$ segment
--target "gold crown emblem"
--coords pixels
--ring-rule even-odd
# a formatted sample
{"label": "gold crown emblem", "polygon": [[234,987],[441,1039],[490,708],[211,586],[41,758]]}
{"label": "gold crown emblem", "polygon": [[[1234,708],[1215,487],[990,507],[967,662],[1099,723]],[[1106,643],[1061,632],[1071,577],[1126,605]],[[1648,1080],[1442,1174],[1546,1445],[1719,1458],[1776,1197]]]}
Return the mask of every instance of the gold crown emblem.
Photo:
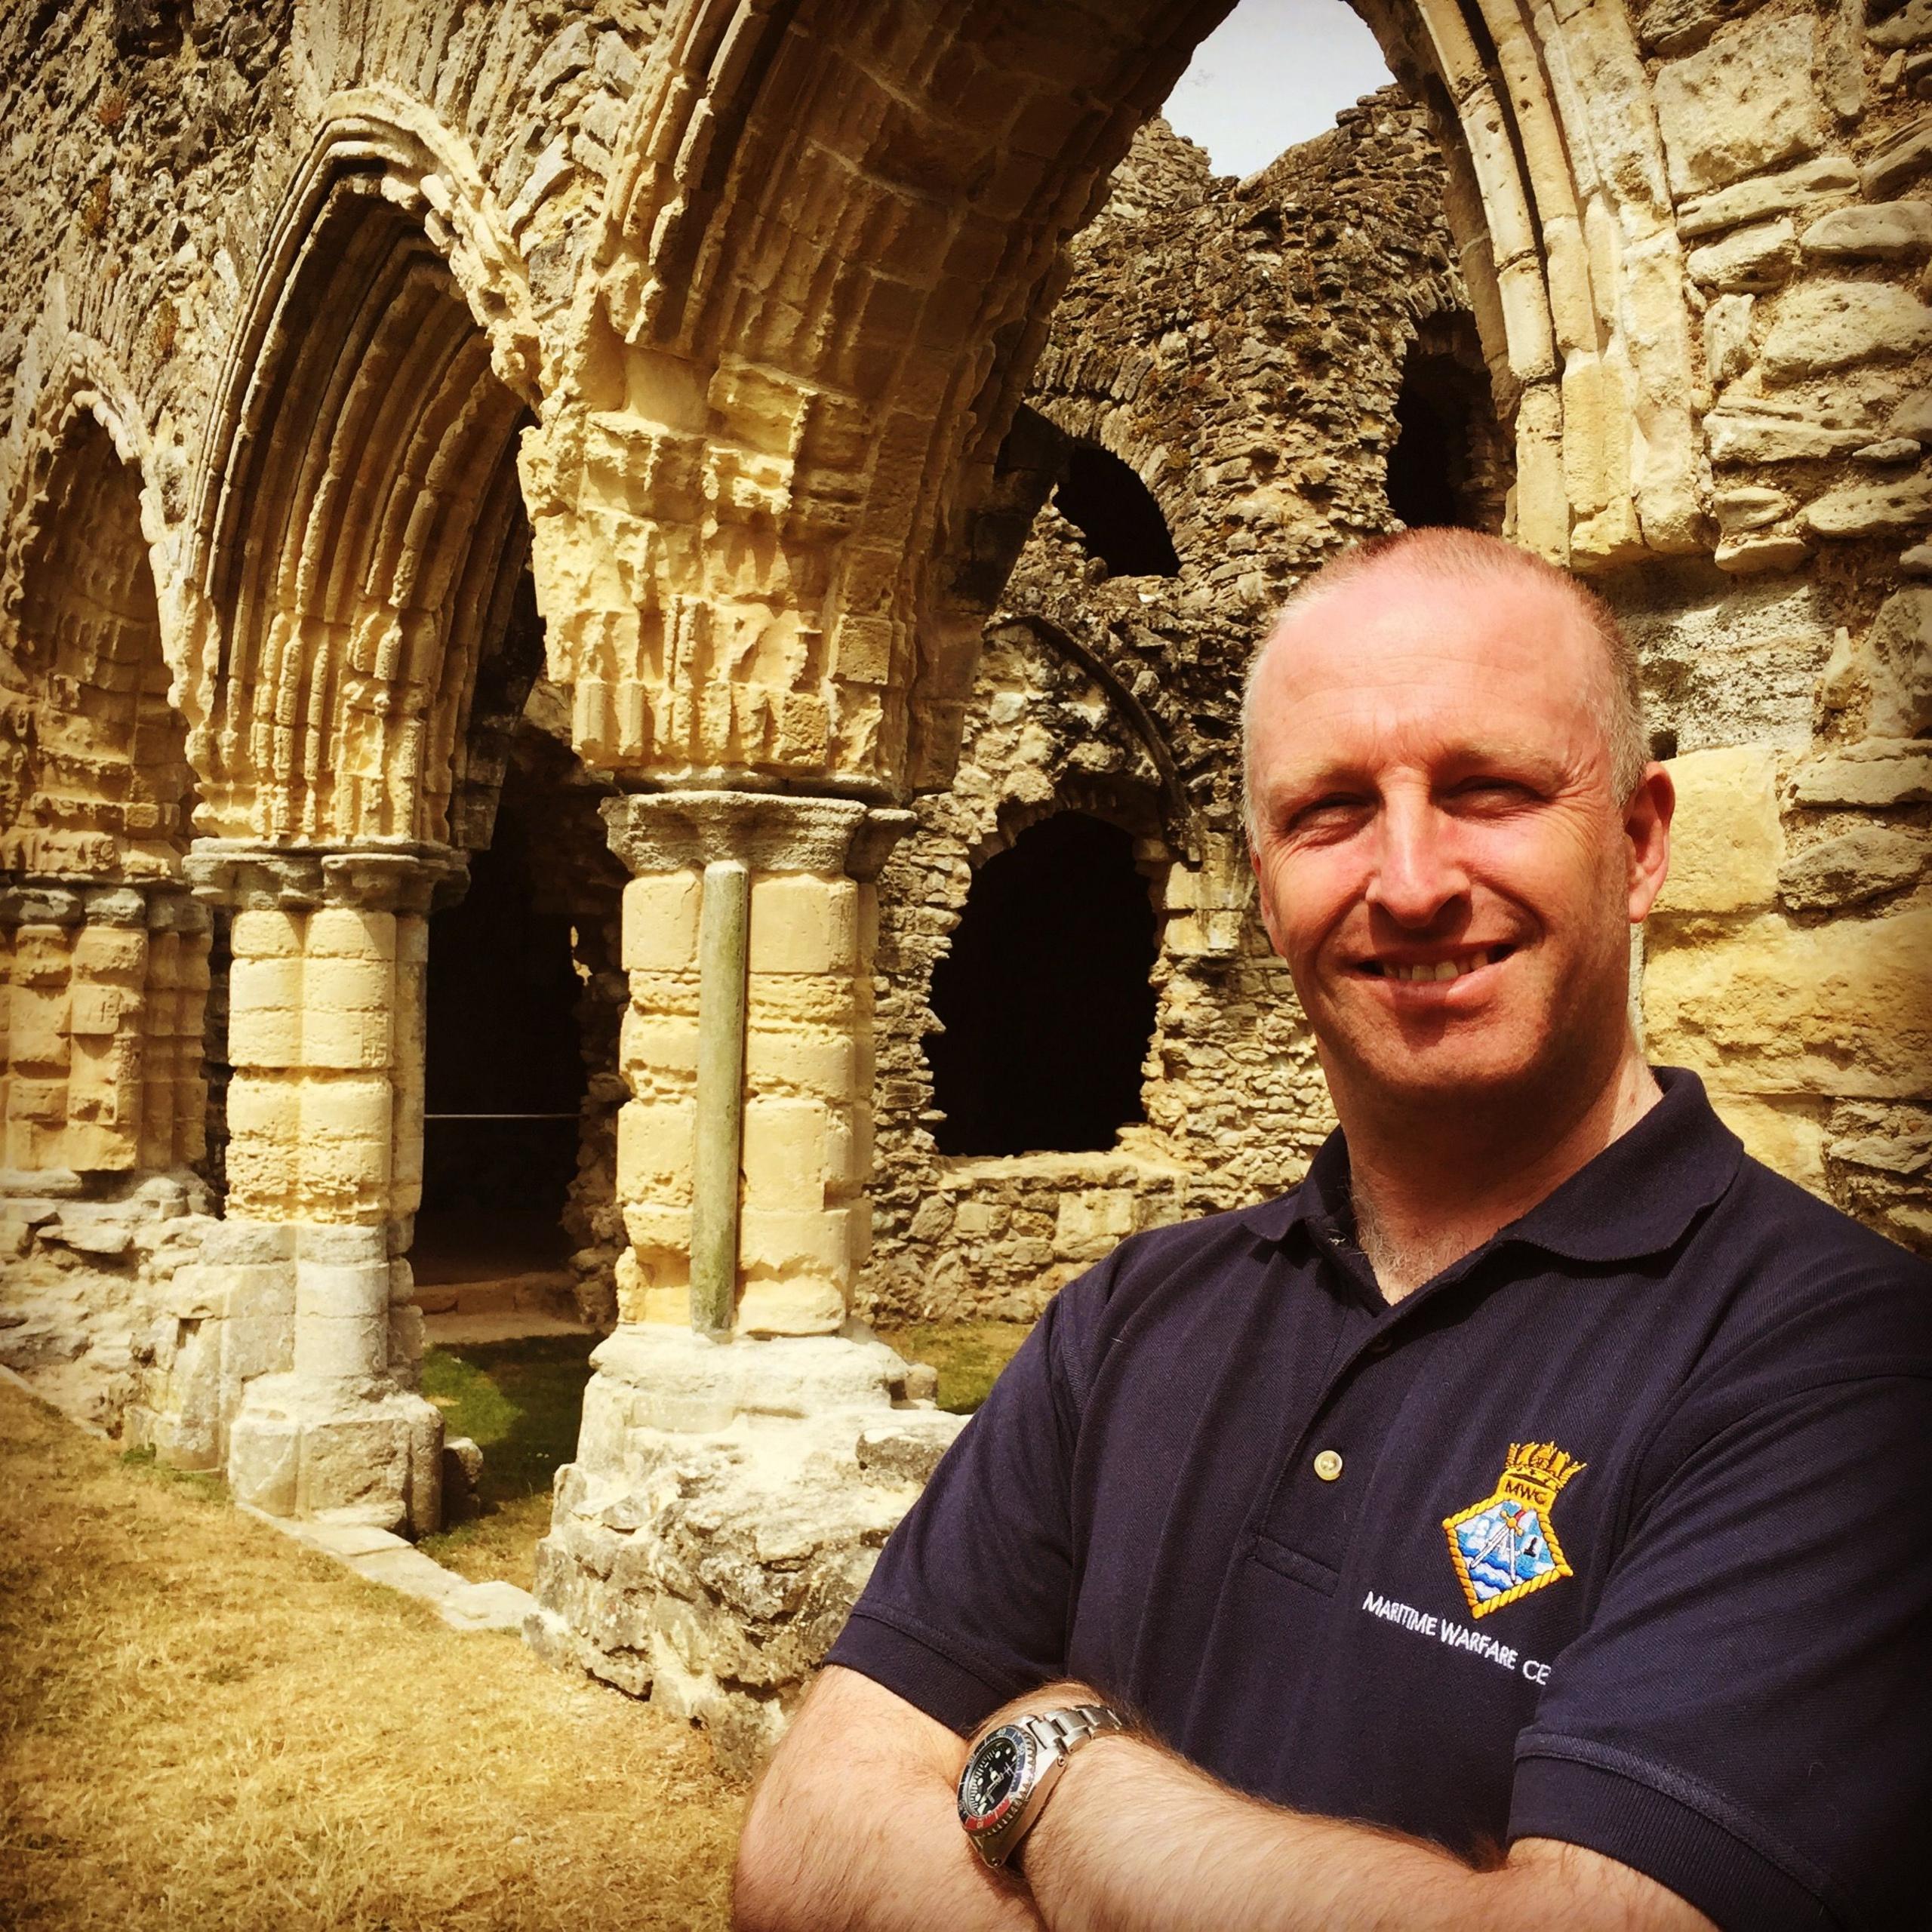
{"label": "gold crown emblem", "polygon": [[1546,1509],[1567,1482],[1587,1466],[1552,1442],[1510,1444],[1501,1486],[1502,1491]]}

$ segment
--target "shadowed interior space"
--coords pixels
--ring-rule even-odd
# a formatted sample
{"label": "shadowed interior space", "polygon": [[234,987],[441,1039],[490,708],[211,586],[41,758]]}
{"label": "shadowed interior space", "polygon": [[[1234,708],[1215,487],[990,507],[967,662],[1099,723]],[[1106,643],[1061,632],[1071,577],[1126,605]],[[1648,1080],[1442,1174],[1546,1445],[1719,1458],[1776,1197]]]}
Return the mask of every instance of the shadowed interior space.
{"label": "shadowed interior space", "polygon": [[1180,566],[1163,512],[1147,486],[1129,465],[1097,443],[1076,438],[1069,445],[1066,472],[1054,499],[1055,509],[1079,530],[1089,549],[1104,561],[1109,577],[1177,576]]}
{"label": "shadowed interior space", "polygon": [[1142,1120],[1142,1063],[1153,1027],[1155,997],[1149,976],[1155,954],[1155,918],[1146,881],[1134,867],[1132,839],[1125,831],[1085,814],[1068,811],[1035,825],[979,869],[949,952],[934,969],[931,1005],[941,1029],[925,1038],[937,1109],[946,1116],[934,1131],[940,1152],[952,1155],[1091,1151],[1110,1148],[1120,1128]]}
{"label": "shadowed interior space", "polygon": [[563,1265],[571,1247],[560,1222],[577,1161],[579,1115],[586,1084],[576,1009],[581,985],[573,961],[571,919],[537,904],[543,851],[535,818],[509,783],[490,847],[473,856],[466,897],[432,919],[428,971],[423,1199],[411,1260],[417,1281],[422,1285],[487,1278]]}
{"label": "shadowed interior space", "polygon": [[1494,474],[1498,436],[1494,407],[1477,354],[1458,330],[1454,347],[1420,340],[1405,356],[1395,411],[1397,438],[1387,457],[1386,487],[1390,509],[1407,527],[1450,526],[1494,531],[1500,527],[1499,478]]}

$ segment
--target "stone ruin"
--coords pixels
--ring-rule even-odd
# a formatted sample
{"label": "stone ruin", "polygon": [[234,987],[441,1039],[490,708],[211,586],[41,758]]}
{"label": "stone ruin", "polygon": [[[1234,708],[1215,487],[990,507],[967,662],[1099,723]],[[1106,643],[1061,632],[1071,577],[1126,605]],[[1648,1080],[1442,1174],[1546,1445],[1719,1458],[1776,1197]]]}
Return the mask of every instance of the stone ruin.
{"label": "stone ruin", "polygon": [[[1400,85],[1241,183],[1149,118],[1225,4],[1054,8],[713,0],[42,0],[0,22],[10,178],[0,213],[0,1357],[54,1400],[277,1515],[426,1531],[441,1520],[441,1422],[414,1386],[434,1229],[488,1211],[540,1171],[577,1309],[608,1330],[539,1567],[538,1647],[709,1723],[731,1761],[767,1743],[956,1423],[867,1318],[1020,1318],[1127,1232],[1287,1185],[1329,1121],[1308,1035],[1254,916],[1230,787],[1238,679],[1273,605],[1338,546],[1405,521],[1491,528],[1586,575],[1624,615],[1682,801],[1673,880],[1645,935],[1641,1012],[1653,1057],[1694,1066],[1754,1152],[1901,1242],[1932,1249],[1932,17],[1922,0],[1586,0],[1558,15],[1504,0],[1360,0]],[[505,1153],[500,1112],[549,1123]]]}

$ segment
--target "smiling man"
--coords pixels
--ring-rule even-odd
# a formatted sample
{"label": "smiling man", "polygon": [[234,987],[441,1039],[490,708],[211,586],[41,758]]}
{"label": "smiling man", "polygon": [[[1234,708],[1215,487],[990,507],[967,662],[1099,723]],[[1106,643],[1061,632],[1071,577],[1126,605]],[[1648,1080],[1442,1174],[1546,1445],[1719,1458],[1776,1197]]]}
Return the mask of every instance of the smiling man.
{"label": "smiling man", "polygon": [[1308,1015],[1341,1124],[1294,1194],[1259,1208],[1139,1235],[1060,1294],[900,1529],[752,1803],[737,1871],[739,1924],[765,1928],[1469,1928],[1531,1924],[1635,1932],[1921,1925],[1932,1878],[1922,1821],[1932,1791],[1932,1286],[1920,1265],[1745,1157],[1690,1075],[1646,1066],[1629,1023],[1630,940],[1666,877],[1672,787],[1646,754],[1632,660],[1607,611],[1562,574],[1491,539],[1432,530],[1364,546],[1306,586],[1260,654],[1244,709],[1248,826],[1263,918]]}

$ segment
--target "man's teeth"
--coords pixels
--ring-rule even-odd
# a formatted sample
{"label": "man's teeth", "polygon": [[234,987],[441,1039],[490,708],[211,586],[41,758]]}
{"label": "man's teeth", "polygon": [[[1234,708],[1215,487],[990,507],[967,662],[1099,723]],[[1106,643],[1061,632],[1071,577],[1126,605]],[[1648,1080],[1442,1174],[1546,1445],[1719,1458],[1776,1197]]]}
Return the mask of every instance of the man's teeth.
{"label": "man's teeth", "polygon": [[1407,981],[1447,981],[1490,963],[1491,953],[1486,949],[1474,952],[1460,959],[1409,965],[1389,963],[1382,968],[1387,977]]}

